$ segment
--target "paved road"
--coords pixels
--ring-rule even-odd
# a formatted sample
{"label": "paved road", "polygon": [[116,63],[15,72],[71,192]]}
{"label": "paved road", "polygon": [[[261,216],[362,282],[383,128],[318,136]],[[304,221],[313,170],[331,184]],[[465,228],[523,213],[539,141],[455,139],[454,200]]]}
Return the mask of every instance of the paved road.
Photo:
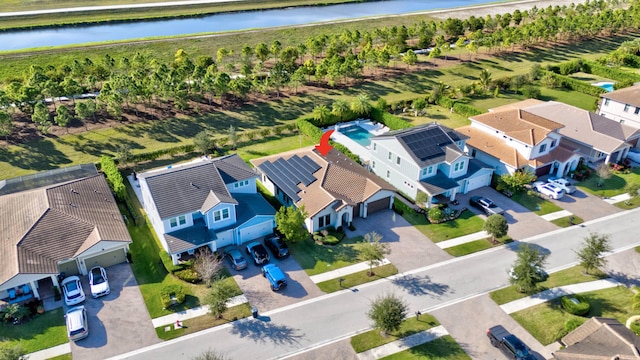
{"label": "paved road", "polygon": [[[365,314],[370,305],[371,300],[384,293],[394,293],[402,295],[407,302],[411,311],[432,312],[506,285],[508,281],[504,273],[516,257],[514,251],[520,243],[516,242],[507,246],[450,260],[387,279],[302,302],[264,314],[260,320],[247,319],[187,336],[116,357],[122,359],[192,358],[207,349],[212,348],[233,359],[250,358],[260,354],[260,358],[280,358],[344,339],[369,327],[370,323]],[[548,267],[551,271],[576,264],[573,249],[578,248],[583,238],[593,231],[610,234],[613,248],[619,250],[628,249],[640,243],[636,234],[640,228],[637,220],[640,208],[604,218],[578,226],[559,230],[526,240],[549,252]],[[478,354],[482,359],[487,355]]]}

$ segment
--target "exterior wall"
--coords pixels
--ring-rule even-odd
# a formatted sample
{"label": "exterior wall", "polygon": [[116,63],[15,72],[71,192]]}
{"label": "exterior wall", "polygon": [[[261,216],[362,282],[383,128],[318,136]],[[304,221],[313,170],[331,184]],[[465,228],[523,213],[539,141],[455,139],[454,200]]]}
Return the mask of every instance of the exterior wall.
{"label": "exterior wall", "polygon": [[[421,170],[413,161],[409,155],[395,139],[373,139],[371,147],[371,166],[374,173],[404,193],[411,197],[415,198],[419,187],[418,180],[420,178]],[[400,164],[396,163],[399,156]],[[388,157],[391,152],[391,158]]]}
{"label": "exterior wall", "polygon": [[237,182],[226,184],[227,189],[231,193],[247,193],[252,194],[257,193],[256,182],[257,177],[253,178],[247,179]]}
{"label": "exterior wall", "polygon": [[[308,225],[312,225],[310,229],[307,225],[307,228],[311,233],[331,226],[336,227],[337,223],[339,220],[338,212],[334,211],[332,207],[333,203],[324,209],[313,216],[308,218],[310,221]],[[326,224],[322,227],[319,226],[319,218],[328,215],[330,215],[330,221],[328,225]]]}
{"label": "exterior wall", "polygon": [[[19,274],[0,285],[0,299],[10,296],[9,295],[7,290],[13,288],[26,284],[29,284],[33,282],[37,282],[38,280],[52,276],[52,274]],[[31,286],[32,291],[33,290],[34,286]]]}
{"label": "exterior wall", "polygon": [[535,146],[531,151],[531,159],[537,158],[543,156],[547,154],[552,150],[556,148],[560,144],[561,135],[557,133],[550,133],[548,137]]}
{"label": "exterior wall", "polygon": [[474,148],[467,146],[465,149],[466,152],[472,154],[475,150],[475,154],[474,158],[494,168],[494,172],[498,175],[510,174],[514,173],[516,169],[503,163],[498,159],[486,153]]}
{"label": "exterior wall", "polygon": [[[441,171],[445,174],[450,178],[457,178],[463,176],[467,173],[468,167],[469,158],[462,156],[455,161],[451,164],[442,163],[440,166]],[[458,166],[458,170],[456,170],[455,165],[457,164],[462,164]]]}
{"label": "exterior wall", "polygon": [[143,178],[139,178],[138,184],[139,183],[142,196],[143,207],[154,229],[160,238],[165,238],[161,235],[165,233],[163,221],[160,217],[154,202],[151,197],[147,182]]}
{"label": "exterior wall", "polygon": [[162,220],[162,234],[163,234],[190,227],[193,226],[193,217],[191,212],[189,213],[183,214],[173,218],[179,218],[180,216],[184,216],[185,218],[185,224],[181,225],[180,226],[179,221],[176,227],[171,227],[171,218],[165,219]]}
{"label": "exterior wall", "polygon": [[282,205],[288,206],[293,205],[293,201],[282,191],[273,184],[269,178],[262,173],[259,181],[279,200]]}
{"label": "exterior wall", "polygon": [[[205,214],[205,221],[208,228],[213,230],[223,228],[232,225],[236,223],[236,210],[233,204],[226,203],[222,203],[217,205]],[[224,220],[214,221],[214,212],[223,210],[224,209],[229,209],[229,218]]]}
{"label": "exterior wall", "polygon": [[600,104],[599,110],[599,114],[605,116],[605,117],[614,121],[619,122],[638,128],[640,128],[640,112],[636,115],[636,107],[630,105],[626,113],[624,110],[625,104],[612,100],[607,103],[606,99],[603,99]]}
{"label": "exterior wall", "polygon": [[532,151],[532,147],[522,142],[509,137],[502,132],[488,127],[478,122],[472,121],[472,126],[476,129],[480,130],[496,138],[496,141],[502,141],[506,144],[514,148],[527,159],[531,159]]}

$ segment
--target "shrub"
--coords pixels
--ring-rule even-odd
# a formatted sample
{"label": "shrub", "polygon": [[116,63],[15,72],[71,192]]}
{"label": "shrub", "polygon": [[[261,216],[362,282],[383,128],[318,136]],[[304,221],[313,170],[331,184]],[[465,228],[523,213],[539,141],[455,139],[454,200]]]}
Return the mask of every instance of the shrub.
{"label": "shrub", "polygon": [[404,212],[403,208],[400,206],[396,206],[395,202],[392,207],[394,212],[395,212],[399,215],[402,215]]}
{"label": "shrub", "polygon": [[164,251],[160,251],[160,257],[164,266],[167,271],[168,272],[173,274],[175,272],[183,269],[183,266],[179,265],[174,265],[170,256],[167,252],[163,250]]}
{"label": "shrub", "polygon": [[196,283],[202,280],[199,274],[194,270],[190,268],[188,269],[181,270],[174,272],[175,276],[184,281],[191,283]]}
{"label": "shrub", "polygon": [[434,223],[438,223],[444,221],[445,217],[445,213],[438,207],[433,207],[428,210],[428,217],[430,222]]}
{"label": "shrub", "polygon": [[404,120],[385,111],[381,110],[377,108],[372,108],[371,115],[372,120],[383,124],[389,128],[389,129],[394,130],[404,129],[412,127],[410,123]]}
{"label": "shrub", "polygon": [[640,321],[636,321],[638,320],[634,321],[630,324],[630,330],[634,332],[636,335],[640,336]]}
{"label": "shrub", "polygon": [[580,326],[584,323],[584,320],[579,318],[571,318],[566,321],[564,325],[564,329],[566,333],[570,333],[571,332]]}
{"label": "shrub", "polygon": [[123,180],[123,178],[115,163],[114,159],[108,156],[104,155],[100,159],[100,166],[106,177],[108,183],[118,199],[123,201],[126,197],[126,189]]}
{"label": "shrub", "polygon": [[457,102],[453,104],[453,111],[458,114],[465,116],[473,116],[478,115],[483,113],[484,112],[472,106],[465,104]]}
{"label": "shrub", "polygon": [[539,87],[531,85],[526,85],[521,89],[522,93],[525,97],[535,99],[539,99],[541,96],[541,92]]}
{"label": "shrub", "polygon": [[[568,295],[561,298],[561,303],[564,309],[568,312],[574,315],[582,316],[587,314],[590,309],[590,305],[588,301],[583,297],[579,295],[573,294],[575,295]],[[578,301],[578,303],[575,302],[574,299]]]}
{"label": "shrub", "polygon": [[556,84],[561,87],[568,89],[573,90],[589,95],[597,97],[607,91],[604,89],[579,80],[574,79],[567,76],[560,75],[553,73],[549,73],[555,80]]}
{"label": "shrub", "polygon": [[356,229],[354,225],[352,224],[354,223],[350,223],[348,227],[350,231],[355,231]]}
{"label": "shrub", "polygon": [[321,240],[323,244],[328,245],[335,245],[339,243],[340,241],[340,239],[333,235],[329,234],[329,235],[323,237],[322,240]]}
{"label": "shrub", "polygon": [[319,142],[323,134],[322,130],[312,124],[307,118],[301,118],[296,121],[298,127],[302,133],[310,137],[314,141]]}
{"label": "shrub", "polygon": [[166,308],[172,305],[172,295],[175,296],[176,301],[179,305],[185,301],[185,297],[184,288],[178,285],[168,285],[163,287],[160,293],[160,298],[164,308]]}

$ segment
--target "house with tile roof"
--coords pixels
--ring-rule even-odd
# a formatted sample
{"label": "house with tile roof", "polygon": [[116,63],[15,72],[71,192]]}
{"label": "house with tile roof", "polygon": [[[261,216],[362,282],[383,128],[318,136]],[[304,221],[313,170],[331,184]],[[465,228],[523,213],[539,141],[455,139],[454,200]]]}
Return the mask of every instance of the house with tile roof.
{"label": "house with tile roof", "polygon": [[428,205],[437,202],[437,196],[443,196],[449,200],[455,200],[456,193],[466,193],[470,191],[490,184],[492,175],[493,169],[467,155],[463,150],[468,137],[456,130],[450,129],[437,123],[430,123],[406,129],[389,132],[372,138],[370,147],[371,155],[370,165],[373,172],[394,186],[399,191],[414,199],[420,191],[428,195]]}
{"label": "house with tile roof", "polygon": [[274,194],[283,205],[300,207],[304,206],[307,216],[305,223],[308,231],[312,233],[325,228],[347,226],[357,217],[365,218],[373,213],[391,208],[395,193],[391,186],[333,148],[326,156],[320,155],[312,146],[270,156],[251,160],[260,176],[261,183]]}
{"label": "house with tile roof", "polygon": [[640,359],[640,337],[627,328],[617,320],[611,318],[593,317],[561,339],[562,344],[566,347],[553,353],[553,358],[557,360],[579,360],[583,359],[604,360],[610,360],[614,359],[625,360]]}
{"label": "house with tile roof", "polygon": [[98,173],[93,164],[86,164],[0,181],[0,272],[0,299],[6,303],[18,302],[33,297],[38,299],[53,295],[53,287],[58,285],[58,275],[62,273],[68,275],[85,274],[96,265],[106,267],[127,261],[127,253],[131,239],[114,197],[103,175]]}
{"label": "house with tile roof", "polygon": [[602,94],[598,109],[598,114],[616,122],[622,123],[640,129],[640,85],[636,85],[607,93]]}
{"label": "house with tile roof", "polygon": [[186,255],[193,255],[198,248],[207,247],[212,251],[231,244],[238,245],[271,234],[275,226],[275,210],[257,191],[256,184],[257,174],[236,154],[213,159],[203,158],[190,163],[171,166],[138,174],[137,179],[141,194],[143,206],[158,237],[176,265]]}

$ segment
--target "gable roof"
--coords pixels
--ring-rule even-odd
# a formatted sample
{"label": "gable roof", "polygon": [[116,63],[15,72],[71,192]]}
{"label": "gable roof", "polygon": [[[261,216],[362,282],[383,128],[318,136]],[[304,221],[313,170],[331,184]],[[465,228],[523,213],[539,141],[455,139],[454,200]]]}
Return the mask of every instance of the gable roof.
{"label": "gable roof", "polygon": [[611,92],[603,94],[600,96],[606,99],[610,99],[623,104],[626,104],[637,107],[640,107],[640,85],[637,85],[625,88]]}
{"label": "gable roof", "polygon": [[[251,160],[252,164],[269,178],[272,183],[286,193],[294,202],[298,206],[304,205],[306,211],[310,217],[329,206],[337,202],[338,207],[348,204],[353,205],[365,201],[380,190],[394,190],[391,186],[333,148],[325,157],[321,156],[312,146],[262,158]],[[307,166],[301,166],[302,162],[307,162]]]}
{"label": "gable roof", "polygon": [[12,193],[0,196],[0,227],[3,231],[0,236],[0,285],[20,273],[42,274],[41,273],[55,274],[59,271],[57,265],[59,261],[75,257],[101,241],[132,242],[110,189],[103,176],[94,171],[94,175],[60,184]]}
{"label": "gable roof", "polygon": [[559,132],[563,136],[591,146],[600,151],[606,153],[611,153],[624,146],[627,138],[624,134],[635,134],[637,130],[627,125],[617,123],[591,112],[566,104],[553,101],[552,101],[528,107],[523,111],[551,120],[564,125]]}
{"label": "gable roof", "polygon": [[597,317],[593,317],[561,339],[566,348],[554,352],[554,358],[558,360],[588,359],[599,360],[610,360],[616,358],[620,360],[633,359],[640,359],[640,353],[638,349],[640,346],[640,338],[622,324],[616,319]]}
{"label": "gable roof", "polygon": [[451,163],[464,154],[463,150],[454,142],[467,139],[466,136],[456,131],[435,122],[425,124],[406,129],[392,131],[375,137],[371,140],[391,138],[395,138],[411,157],[419,167],[423,167],[443,162]]}
{"label": "gable roof", "polygon": [[195,211],[206,212],[220,203],[238,204],[232,196],[225,185],[245,179],[255,178],[257,176],[251,169],[237,154],[213,159],[205,159],[201,161],[175,166],[160,170],[155,170],[139,174],[138,177],[146,182],[161,219],[169,218]]}

